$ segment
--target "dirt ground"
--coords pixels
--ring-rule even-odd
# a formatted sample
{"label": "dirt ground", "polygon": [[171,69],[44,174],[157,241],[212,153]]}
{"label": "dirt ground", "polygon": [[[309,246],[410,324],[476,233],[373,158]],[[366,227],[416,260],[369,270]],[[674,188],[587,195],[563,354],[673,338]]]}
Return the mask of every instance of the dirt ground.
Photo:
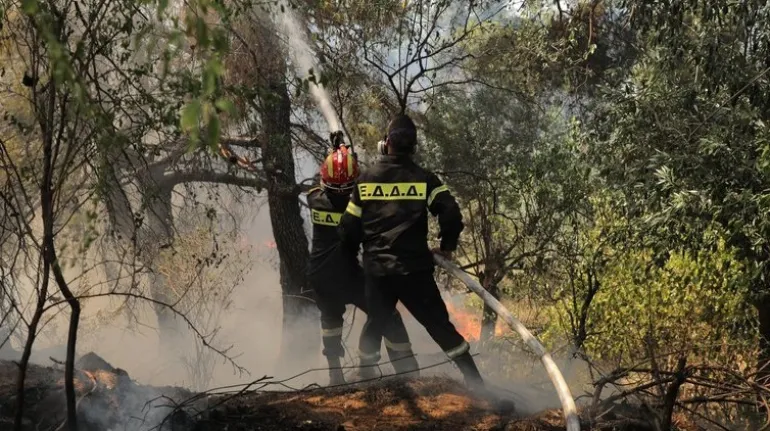
{"label": "dirt ground", "polygon": [[546,412],[533,418],[518,418],[513,411],[501,411],[494,405],[471,395],[459,382],[447,378],[428,377],[417,379],[386,379],[377,382],[334,389],[319,389],[303,392],[272,392],[243,395],[230,399],[225,398],[211,399],[210,403],[224,403],[213,409],[207,420],[201,421],[201,429],[223,431],[259,430],[352,431],[375,430],[468,430],[489,431],[493,430],[530,431],[536,430],[553,431],[565,429],[559,412]]}
{"label": "dirt ground", "polygon": [[[566,431],[561,410],[545,411],[531,417],[519,417],[511,406],[470,393],[461,383],[446,377],[425,377],[417,379],[389,378],[367,383],[330,388],[285,392],[238,392],[226,394],[195,394],[180,388],[142,386],[135,382],[122,370],[113,368],[96,355],[90,354],[78,361],[75,382],[80,431],[150,431],[277,431],[282,430],[317,431],[426,431],[430,430],[511,431]],[[61,430],[66,411],[61,367],[46,367],[31,365],[26,378],[24,430]],[[11,429],[16,402],[17,365],[11,362],[0,360],[0,431]],[[645,431],[651,428],[614,424],[592,425],[583,423],[581,430]],[[680,421],[680,431],[699,431],[698,427],[684,426],[686,421]]]}
{"label": "dirt ground", "polygon": [[[80,361],[75,383],[82,429],[103,431],[111,428],[143,430],[158,426],[161,419],[130,424],[127,418],[135,418],[147,410],[146,403],[152,399],[166,398],[164,417],[173,411],[172,405],[183,404],[187,419],[173,421],[173,430],[197,431],[284,430],[350,430],[510,430],[515,431],[534,430],[555,431],[564,429],[559,412],[546,412],[535,418],[517,418],[514,410],[501,411],[500,406],[473,396],[460,383],[448,378],[429,377],[411,380],[392,378],[364,384],[291,392],[260,392],[212,395],[194,405],[187,402],[193,394],[176,388],[151,388],[136,384],[121,371],[114,368],[92,356],[90,361]],[[27,376],[25,429],[57,429],[65,419],[62,367],[45,367],[31,365]],[[8,429],[12,422],[16,396],[17,367],[14,363],[0,361],[0,429]],[[200,409],[206,413],[193,418]]]}

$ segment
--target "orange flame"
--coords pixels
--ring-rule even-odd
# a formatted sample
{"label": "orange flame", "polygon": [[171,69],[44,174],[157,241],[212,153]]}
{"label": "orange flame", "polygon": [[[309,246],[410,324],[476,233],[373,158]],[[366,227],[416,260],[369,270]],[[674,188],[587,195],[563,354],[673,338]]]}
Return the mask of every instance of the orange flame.
{"label": "orange flame", "polygon": [[477,316],[463,309],[456,307],[451,301],[447,301],[446,304],[450,317],[459,333],[468,341],[477,341],[479,338],[481,326],[480,316]]}
{"label": "orange flame", "polygon": [[[468,341],[478,341],[481,331],[481,313],[474,313],[463,307],[458,307],[451,301],[445,301],[450,317],[459,333]],[[495,336],[499,336],[503,335],[505,331],[505,327],[503,322],[498,320],[495,330]]]}

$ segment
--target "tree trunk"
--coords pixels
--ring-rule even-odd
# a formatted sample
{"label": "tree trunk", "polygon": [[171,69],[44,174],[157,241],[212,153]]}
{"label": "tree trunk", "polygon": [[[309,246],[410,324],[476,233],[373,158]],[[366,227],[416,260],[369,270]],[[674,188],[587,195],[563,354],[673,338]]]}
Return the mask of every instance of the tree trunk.
{"label": "tree trunk", "polygon": [[687,378],[687,374],[686,370],[687,358],[683,356],[679,358],[674,376],[674,380],[667,386],[663,401],[663,408],[660,428],[667,431],[672,429],[674,411],[676,406],[676,402],[679,395],[681,386],[684,384]]}
{"label": "tree trunk", "polygon": [[294,368],[312,368],[316,365],[317,353],[320,349],[320,338],[318,332],[318,311],[307,288],[306,269],[309,255],[307,238],[304,230],[297,194],[290,191],[296,190],[295,165],[290,130],[290,101],[285,77],[276,76],[268,85],[269,90],[261,116],[262,122],[267,139],[262,148],[263,162],[267,177],[267,191],[272,230],[280,261],[280,280],[283,298],[283,332],[279,365]]}
{"label": "tree trunk", "polygon": [[770,294],[763,294],[759,299],[754,302],[754,306],[757,308],[759,324],[760,342],[760,349],[757,366],[757,382],[761,384],[766,384],[770,383]]}
{"label": "tree trunk", "polygon": [[[499,292],[498,281],[496,280],[499,267],[495,258],[496,254],[494,249],[493,236],[493,228],[490,220],[488,216],[487,205],[483,200],[478,200],[478,212],[480,224],[480,232],[484,255],[484,271],[480,273],[479,282],[495,299],[499,299]],[[486,346],[493,340],[498,315],[495,312],[486,302],[483,309],[482,321],[480,331],[480,342],[481,346]]]}
{"label": "tree trunk", "polygon": [[[110,227],[118,244],[123,244],[137,253],[137,259],[143,267],[149,270],[148,279],[148,297],[164,304],[173,305],[175,301],[165,276],[158,271],[159,258],[161,250],[172,242],[174,237],[173,216],[171,203],[172,187],[159,186],[160,178],[155,178],[150,172],[143,172],[137,168],[125,168],[129,171],[135,169],[135,184],[143,200],[143,205],[135,209],[128,198],[127,191],[123,189],[120,183],[120,177],[113,167],[120,164],[121,159],[113,155],[104,155],[104,174],[100,177],[105,183],[106,194],[105,199],[109,215]],[[165,350],[176,350],[176,344],[182,340],[183,328],[173,312],[169,308],[159,304],[153,304],[153,310],[156,316],[161,348]],[[112,275],[108,279],[117,279],[120,273],[120,268],[112,268],[109,260],[105,262],[105,272]],[[135,214],[141,214],[140,221]],[[119,252],[115,259],[121,259]]]}
{"label": "tree trunk", "polygon": [[44,312],[45,304],[48,297],[48,291],[50,280],[50,261],[43,259],[42,277],[40,289],[37,296],[35,311],[28,326],[28,333],[23,350],[22,356],[18,364],[19,372],[17,377],[16,400],[16,407],[14,423],[14,431],[21,431],[23,428],[23,423],[25,404],[25,381],[33,346],[37,336],[38,327]]}
{"label": "tree trunk", "polygon": [[153,300],[161,302],[153,305],[157,320],[161,348],[167,351],[175,351],[182,347],[185,333],[182,324],[171,309],[163,304],[173,306],[178,300],[170,287],[165,275],[159,271],[160,253],[165,247],[170,246],[174,239],[173,216],[171,202],[172,189],[168,187],[157,187],[155,181],[147,180],[143,192],[146,201],[146,226],[142,229],[141,242],[141,252],[140,261],[152,271],[149,277],[150,296]]}
{"label": "tree trunk", "polygon": [[[575,308],[574,312],[577,316],[576,328],[574,328],[574,341],[576,350],[582,349],[588,335],[588,319],[592,302],[601,285],[592,268],[589,268],[586,272],[586,277],[587,291],[579,308]],[[577,302],[577,294],[573,289],[573,301]]]}
{"label": "tree trunk", "polygon": [[[498,315],[489,305],[485,303],[483,309],[483,313],[480,334],[480,342],[482,346],[484,346],[491,342],[494,338]],[[499,287],[497,283],[494,283],[492,276],[485,271],[482,275],[480,281],[482,285],[494,298],[499,300]]]}
{"label": "tree trunk", "polygon": [[[161,249],[172,242],[174,233],[172,208],[171,204],[172,188],[159,186],[163,172],[152,173],[132,165],[123,154],[106,151],[102,156],[102,172],[99,178],[102,182],[105,193],[104,200],[108,210],[110,229],[116,241],[115,248],[120,250],[119,244],[137,253],[136,258],[144,268],[150,270],[148,298],[172,305],[174,301],[165,277],[156,270]],[[153,308],[157,319],[160,341],[160,345],[165,349],[181,338],[179,333],[182,328],[172,312],[166,307],[154,303]],[[129,191],[121,185],[124,177],[134,176],[134,183],[143,200],[143,205],[134,209],[128,195]],[[105,272],[112,275],[107,278],[113,280],[120,276],[120,267],[112,268],[109,259],[105,263]],[[122,258],[119,251],[113,259],[117,260]]]}

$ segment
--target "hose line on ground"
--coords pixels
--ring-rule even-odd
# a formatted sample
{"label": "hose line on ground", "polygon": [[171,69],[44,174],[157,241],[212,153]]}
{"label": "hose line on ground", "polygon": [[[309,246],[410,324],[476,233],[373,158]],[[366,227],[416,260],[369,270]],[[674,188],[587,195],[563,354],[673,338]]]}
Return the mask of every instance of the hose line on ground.
{"label": "hose line on ground", "polygon": [[469,289],[475,293],[491,308],[513,329],[518,333],[527,344],[540,358],[556,390],[562,406],[567,426],[567,431],[580,431],[580,423],[575,403],[570,390],[561,372],[550,355],[536,337],[493,296],[476,281],[452,262],[438,255],[434,255],[434,259],[438,265],[463,282]]}

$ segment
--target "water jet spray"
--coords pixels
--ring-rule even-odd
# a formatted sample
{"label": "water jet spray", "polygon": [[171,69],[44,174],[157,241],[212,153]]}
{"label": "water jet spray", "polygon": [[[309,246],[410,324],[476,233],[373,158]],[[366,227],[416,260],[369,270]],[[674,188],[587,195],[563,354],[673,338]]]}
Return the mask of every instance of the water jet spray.
{"label": "water jet spray", "polygon": [[[291,56],[299,71],[308,74],[312,83],[310,91],[331,132],[331,140],[333,146],[335,142],[334,138],[343,139],[340,122],[336,112],[331,103],[329,95],[320,80],[320,69],[305,36],[305,28],[301,26],[292,9],[282,7],[279,16],[278,22],[282,31],[287,38]],[[319,75],[315,76],[316,70]]]}

